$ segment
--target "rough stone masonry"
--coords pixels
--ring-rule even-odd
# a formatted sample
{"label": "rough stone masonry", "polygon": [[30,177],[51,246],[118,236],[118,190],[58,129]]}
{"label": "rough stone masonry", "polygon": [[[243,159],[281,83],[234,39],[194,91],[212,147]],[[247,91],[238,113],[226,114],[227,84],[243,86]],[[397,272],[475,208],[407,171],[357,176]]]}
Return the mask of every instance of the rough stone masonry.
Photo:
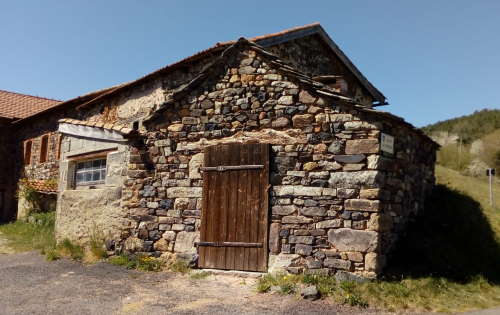
{"label": "rough stone masonry", "polygon": [[[259,141],[272,145],[271,169],[271,223],[269,229],[270,260],[269,271],[285,270],[295,273],[300,272],[333,274],[339,270],[374,277],[384,265],[388,254],[409,217],[421,208],[426,193],[433,185],[434,143],[407,124],[393,116],[357,106],[326,92],[298,75],[283,70],[286,65],[277,65],[277,61],[253,46],[243,48],[233,47],[232,56],[206,70],[204,74],[208,78],[195,87],[181,91],[183,98],[172,96],[173,101],[159,108],[141,131],[144,137],[143,145],[132,145],[122,199],[124,214],[130,225],[122,231],[123,250],[147,252],[159,255],[167,251],[195,257],[197,250],[194,244],[199,238],[202,208],[202,177],[200,173],[204,147],[221,143]],[[394,154],[385,156],[380,149],[380,132],[395,136]]]}
{"label": "rough stone masonry", "polygon": [[[401,118],[371,108],[357,101],[372,97],[353,75],[347,75],[349,86],[345,91],[337,85],[325,85],[303,72],[325,75],[335,72],[304,71],[313,63],[302,60],[309,54],[288,55],[284,60],[258,45],[243,39],[215,53],[209,53],[179,68],[166,69],[88,104],[74,123],[103,132],[134,128],[117,147],[120,154],[120,172],[114,174],[113,216],[99,218],[99,228],[109,232],[108,245],[118,251],[146,253],[157,256],[172,253],[196,263],[198,250],[195,244],[199,239],[203,208],[203,178],[199,168],[203,166],[204,147],[227,143],[268,143],[271,147],[269,201],[269,272],[282,271],[321,274],[353,274],[375,278],[382,270],[393,247],[409,219],[421,209],[426,195],[434,184],[435,143]],[[59,195],[72,197],[58,202],[58,238],[70,237],[76,240],[84,240],[90,224],[60,217],[79,210],[67,210],[64,205],[79,203],[79,191],[63,192],[74,188],[68,183]],[[308,46],[298,39],[271,49],[275,54],[294,51],[291,46],[299,41],[294,50],[304,51]],[[381,136],[393,137],[394,141],[390,151],[382,150]],[[93,195],[110,188],[105,185],[96,187]],[[70,143],[75,136],[64,134],[63,143]],[[60,171],[67,180],[71,166]],[[322,54],[325,63],[329,56]],[[100,145],[107,140],[99,139]]]}

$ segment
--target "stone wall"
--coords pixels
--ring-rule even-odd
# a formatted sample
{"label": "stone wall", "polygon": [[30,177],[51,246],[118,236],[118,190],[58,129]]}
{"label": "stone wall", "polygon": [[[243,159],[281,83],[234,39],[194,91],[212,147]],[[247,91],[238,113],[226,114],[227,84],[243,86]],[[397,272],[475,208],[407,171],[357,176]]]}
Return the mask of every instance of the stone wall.
{"label": "stone wall", "polygon": [[131,127],[133,122],[139,121],[150,114],[154,108],[165,101],[167,95],[171,94],[178,87],[193,79],[210,61],[216,55],[212,54],[208,54],[202,58],[191,62],[187,66],[175,68],[160,75],[154,76],[147,80],[138,84],[132,88],[126,89],[122,92],[102,99],[96,104],[89,106],[82,110],[85,120],[90,122],[117,123]]}
{"label": "stone wall", "polygon": [[[131,124],[149,115],[155,107],[162,103],[180,87],[193,79],[215,58],[220,56],[221,50],[201,57],[189,62],[184,66],[174,67],[138,84],[132,88],[123,90],[121,93],[100,99],[98,103],[85,108],[82,113],[87,121],[92,122]],[[315,35],[313,35],[267,47],[266,49],[275,54],[300,71],[311,76],[328,75],[338,75],[343,77],[348,84],[348,96],[352,97],[359,103],[371,107],[373,99],[366,90],[338,57],[334,56],[330,49]]]}
{"label": "stone wall", "polygon": [[302,38],[285,42],[278,45],[268,47],[267,50],[275,54],[300,71],[311,76],[332,75],[342,76],[348,84],[348,96],[353,98],[359,103],[371,107],[373,99],[369,92],[361,85],[359,81],[350,71],[340,59],[332,53],[331,48],[327,47],[317,35],[314,35]]}
{"label": "stone wall", "polygon": [[[27,141],[31,141],[32,145],[31,150],[31,163],[28,165],[24,165],[24,173],[23,177],[30,179],[48,180],[49,179],[57,179],[59,170],[60,134],[55,131],[52,132],[42,133],[36,137],[25,140],[24,147]],[[46,160],[42,161],[41,149],[43,137],[48,137],[48,142]]]}
{"label": "stone wall", "polygon": [[[122,229],[127,226],[126,218],[121,203],[123,180],[125,173],[124,167],[127,162],[128,148],[126,144],[94,139],[64,135],[62,143],[62,156],[60,164],[59,189],[56,218],[56,237],[58,241],[67,238],[78,243],[86,243],[92,235],[102,237],[109,240],[120,239]],[[106,157],[106,178],[103,184],[87,186],[76,186],[74,182],[75,165],[79,160],[97,152],[97,157]]]}
{"label": "stone wall", "polygon": [[[25,120],[12,126],[12,130],[15,135],[13,139],[16,144],[15,149],[12,154],[15,165],[15,182],[17,183],[22,177],[31,180],[57,180],[59,171],[60,145],[60,134],[57,132],[58,128],[58,120],[64,118],[78,118],[80,114],[73,108],[62,107],[53,110],[49,113]],[[40,156],[41,140],[43,136],[49,136],[48,147],[48,153],[46,161],[42,163],[40,161]],[[24,146],[27,141],[32,141],[31,165],[25,165],[24,160]]]}
{"label": "stone wall", "polygon": [[[365,110],[319,94],[312,87],[282,73],[272,67],[269,61],[249,49],[228,61],[229,65],[184,97],[169,105],[156,125],[146,133],[144,143],[131,148],[122,202],[130,221],[122,236],[124,250],[150,252],[157,255],[169,251],[193,255],[196,251],[193,244],[198,238],[201,214],[202,180],[199,170],[204,146],[227,142],[259,141],[272,144],[270,252],[270,272],[285,268],[291,272],[334,273],[338,271],[374,276],[383,267],[386,256],[411,213],[417,212],[423,203],[423,198],[433,182],[434,144],[403,122],[391,116]],[[396,137],[395,155],[386,157],[381,153],[379,142],[381,131]]]}

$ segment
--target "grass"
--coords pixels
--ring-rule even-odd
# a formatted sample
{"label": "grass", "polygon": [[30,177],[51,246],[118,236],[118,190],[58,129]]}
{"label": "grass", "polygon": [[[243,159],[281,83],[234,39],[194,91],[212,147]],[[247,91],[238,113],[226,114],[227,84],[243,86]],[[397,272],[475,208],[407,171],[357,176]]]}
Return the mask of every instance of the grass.
{"label": "grass", "polygon": [[[500,238],[500,185],[497,181],[493,186],[493,191],[495,207],[494,209],[489,203],[489,185],[487,176],[476,178],[463,175],[456,171],[437,165],[436,170],[436,175],[438,184],[444,185],[450,189],[458,191],[458,193],[468,196],[477,202],[478,202],[488,222],[491,226],[497,238]],[[500,176],[497,173],[497,178]]]}
{"label": "grass", "polygon": [[323,297],[330,298],[337,302],[360,307],[370,306],[390,311],[402,311],[407,310],[425,312],[429,311],[454,313],[477,309],[500,307],[500,185],[496,184],[494,190],[496,197],[496,209],[488,204],[488,184],[485,178],[476,178],[464,176],[458,172],[437,165],[436,171],[437,185],[433,193],[428,199],[424,210],[416,220],[408,226],[406,235],[401,238],[383,278],[375,281],[360,283],[345,282],[339,283],[332,277],[313,275],[266,275],[257,282],[257,292],[267,292],[274,286],[278,286],[283,294],[294,286],[296,293],[301,286],[315,285]]}
{"label": "grass", "polygon": [[445,167],[463,172],[470,164],[474,157],[469,151],[470,149],[470,145],[462,145],[461,150],[457,144],[449,144],[441,147],[437,153],[437,162]]}
{"label": "grass", "polygon": [[9,240],[9,245],[14,251],[18,252],[34,250],[39,250],[43,253],[55,249],[56,243],[54,234],[55,212],[50,212],[46,213],[41,213],[33,214],[35,224],[22,221],[16,221],[8,224],[0,225],[0,233]]}
{"label": "grass", "polygon": [[56,250],[59,255],[63,257],[68,257],[72,259],[77,261],[81,261],[83,259],[84,255],[84,248],[71,242],[69,239],[64,239],[61,243],[56,246]]}
{"label": "grass", "polygon": [[47,260],[52,261],[57,260],[63,257],[67,257],[78,261],[93,262],[99,259],[105,258],[106,254],[103,245],[103,241],[96,237],[91,237],[88,249],[75,244],[68,239],[64,240],[57,245],[54,232],[55,218],[55,212],[48,212],[46,213],[32,213],[30,221],[19,220],[8,224],[0,225],[0,233],[9,240],[8,246],[16,252],[38,250],[45,255]]}
{"label": "grass", "polygon": [[198,272],[194,272],[190,273],[190,279],[195,280],[201,280],[205,279],[210,276],[210,273],[205,271],[202,271]]}
{"label": "grass", "polygon": [[114,265],[124,266],[128,269],[134,269],[142,271],[155,271],[153,272],[161,271],[163,267],[163,262],[156,258],[144,255],[125,255],[124,254],[108,258],[108,262]]}
{"label": "grass", "polygon": [[104,239],[105,240],[104,236],[99,233],[97,227],[93,227],[92,231],[90,233],[90,238],[88,246],[88,250],[85,251],[85,255],[84,260],[87,263],[91,263],[107,258],[107,252]]}
{"label": "grass", "polygon": [[256,288],[258,292],[262,293],[270,291],[274,286],[279,288],[278,292],[281,294],[298,294],[300,288],[312,285],[316,286],[322,297],[331,297],[337,302],[354,306],[365,307],[369,305],[360,294],[358,284],[351,282],[337,282],[333,277],[317,275],[311,275],[267,274],[258,279]]}
{"label": "grass", "polygon": [[191,272],[191,268],[189,267],[188,263],[182,260],[175,260],[169,267],[169,268],[171,271],[180,273],[184,274],[189,273]]}

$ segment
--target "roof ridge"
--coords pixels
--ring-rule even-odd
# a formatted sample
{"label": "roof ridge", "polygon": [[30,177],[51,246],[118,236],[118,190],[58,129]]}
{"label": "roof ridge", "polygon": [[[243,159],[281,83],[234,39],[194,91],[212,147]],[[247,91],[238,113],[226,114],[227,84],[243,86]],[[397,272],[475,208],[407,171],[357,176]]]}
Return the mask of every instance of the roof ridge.
{"label": "roof ridge", "polygon": [[32,97],[40,99],[44,99],[46,100],[60,102],[64,102],[63,100],[59,100],[45,97],[37,96],[29,94],[22,93],[0,89],[0,92],[4,92],[8,93],[13,94],[24,96]]}
{"label": "roof ridge", "polygon": [[[132,81],[127,82],[122,85],[108,91],[98,96],[97,97],[77,106],[77,110],[87,106],[91,104],[95,101],[102,98],[114,93],[116,91],[125,88],[145,79],[149,78],[162,72],[175,67],[183,64],[192,60],[203,57],[204,55],[209,53],[214,52],[218,49],[225,49],[230,46],[238,42],[239,39],[225,42],[218,42],[214,45],[208,48],[198,52],[190,56],[183,58],[163,67],[160,68],[152,72],[148,73],[137,79]],[[263,35],[256,36],[246,40],[253,42],[259,40],[279,36],[293,32],[299,31],[305,29],[317,27],[321,25],[318,21],[313,23],[294,27],[279,32]]]}
{"label": "roof ridge", "polygon": [[[307,24],[305,25],[292,27],[281,31],[262,35],[255,36],[250,38],[246,38],[248,41],[253,42],[260,40],[277,36],[284,35],[288,33],[294,32],[305,29],[310,28],[316,27],[321,25],[320,22],[315,22],[313,23]],[[223,46],[233,44],[237,42],[237,40],[231,40],[229,41],[222,42],[218,42],[217,41],[216,46]]]}

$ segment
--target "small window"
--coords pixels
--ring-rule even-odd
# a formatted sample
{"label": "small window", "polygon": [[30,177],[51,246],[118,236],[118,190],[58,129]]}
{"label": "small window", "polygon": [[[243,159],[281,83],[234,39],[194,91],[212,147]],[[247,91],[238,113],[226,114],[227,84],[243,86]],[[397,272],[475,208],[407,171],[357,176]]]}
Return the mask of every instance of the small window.
{"label": "small window", "polygon": [[24,152],[24,161],[25,165],[30,165],[31,163],[32,144],[32,143],[31,139],[30,141],[25,141]]}
{"label": "small window", "polygon": [[106,159],[97,159],[93,160],[89,160],[80,162],[77,162],[75,174],[75,181],[76,185],[84,185],[99,184],[104,182],[106,175]]}
{"label": "small window", "polygon": [[40,157],[40,163],[43,163],[47,161],[48,147],[48,135],[44,135],[41,140]]}
{"label": "small window", "polygon": [[57,139],[57,160],[60,160],[61,156],[62,142],[62,135],[59,135]]}

